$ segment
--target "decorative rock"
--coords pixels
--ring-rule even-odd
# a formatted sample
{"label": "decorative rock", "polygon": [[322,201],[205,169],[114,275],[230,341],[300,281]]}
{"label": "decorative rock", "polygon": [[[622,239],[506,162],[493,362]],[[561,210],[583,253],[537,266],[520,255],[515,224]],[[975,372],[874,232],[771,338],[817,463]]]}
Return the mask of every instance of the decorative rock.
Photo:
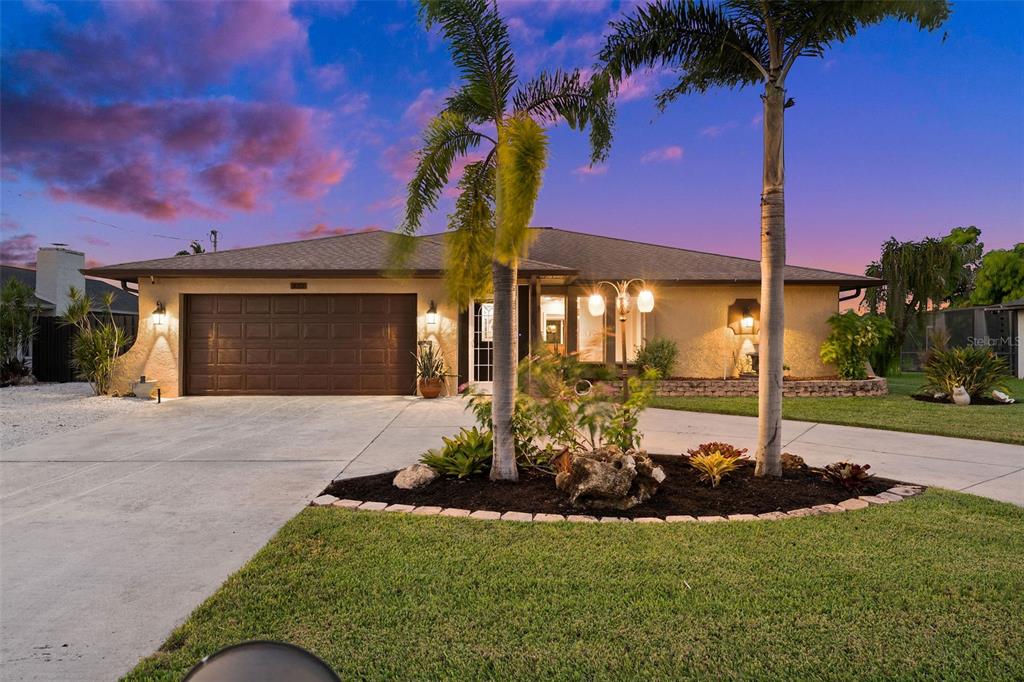
{"label": "decorative rock", "polygon": [[540,513],[534,515],[534,522],[556,522],[565,521],[565,517],[563,515],[557,514]]}
{"label": "decorative rock", "polygon": [[692,516],[688,515],[671,515],[666,517],[665,521],[669,523],[692,522],[696,522],[696,518]]}
{"label": "decorative rock", "polygon": [[337,497],[329,494],[325,494],[319,496],[311,501],[310,506],[329,506],[338,501]]}
{"label": "decorative rock", "polygon": [[836,505],[847,511],[857,510],[866,508],[868,506],[868,502],[862,499],[855,498],[851,498],[840,502]]}
{"label": "decorative rock", "polygon": [[613,523],[628,522],[629,519],[618,517],[601,517],[600,520],[601,523]]}
{"label": "decorative rock", "polygon": [[846,511],[844,508],[834,504],[823,504],[814,506],[811,508],[821,512],[828,513],[837,513]]}
{"label": "decorative rock", "polygon": [[501,518],[501,513],[496,511],[478,510],[469,514],[469,518],[484,520],[497,520]]}
{"label": "decorative rock", "polygon": [[529,513],[513,511],[509,511],[502,514],[500,518],[503,520],[514,521],[528,522],[533,520],[533,515]]}
{"label": "decorative rock", "polygon": [[665,478],[664,470],[655,464],[644,450],[630,450],[623,452],[615,446],[606,446],[592,451],[571,456],[568,469],[557,474],[555,482],[559,489],[569,494],[571,505],[592,508],[626,510],[646,501],[655,493],[659,485]]}
{"label": "decorative rock", "polygon": [[596,517],[587,515],[579,515],[575,514],[573,515],[567,515],[565,520],[572,522],[576,522],[595,523],[599,521]]}
{"label": "decorative rock", "polygon": [[401,504],[391,504],[384,509],[384,511],[389,512],[394,512],[407,513],[411,512],[415,509],[415,505]]}
{"label": "decorative rock", "polygon": [[727,517],[729,521],[746,521],[757,520],[757,516],[752,514],[732,514]]}
{"label": "decorative rock", "polygon": [[439,516],[456,517],[466,517],[470,516],[470,510],[463,509],[457,508],[446,508],[440,512]]}
{"label": "decorative rock", "polygon": [[902,501],[903,497],[899,495],[888,492],[879,492],[876,496],[882,499],[886,500],[890,502],[897,502]]}
{"label": "decorative rock", "polygon": [[764,520],[778,520],[782,519],[787,518],[786,513],[777,511],[772,511],[774,512],[769,512],[758,514],[757,517]]}
{"label": "decorative rock", "polygon": [[361,511],[382,511],[389,506],[387,503],[381,502],[372,501],[363,502],[358,508]]}
{"label": "decorative rock", "polygon": [[414,515],[426,516],[439,515],[442,511],[442,507],[436,506],[422,506],[420,507],[416,507],[411,513]]}
{"label": "decorative rock", "polygon": [[911,497],[920,494],[921,488],[913,486],[897,486],[889,489],[887,492],[892,494],[899,495],[903,497]]}
{"label": "decorative rock", "polygon": [[866,496],[861,496],[857,498],[870,504],[878,505],[885,504],[889,503],[889,500],[885,499],[875,496],[868,495]]}
{"label": "decorative rock", "polygon": [[419,463],[417,463],[403,469],[398,472],[393,480],[393,485],[398,488],[407,490],[420,488],[425,486],[432,482],[439,477],[439,473],[429,466]]}
{"label": "decorative rock", "polygon": [[705,516],[698,516],[697,519],[700,522],[715,522],[726,521],[725,517],[718,515],[709,515]]}
{"label": "decorative rock", "polygon": [[362,501],[349,499],[339,499],[332,504],[332,506],[350,509],[357,509],[362,503]]}
{"label": "decorative rock", "polygon": [[635,523],[664,523],[663,519],[656,517],[641,517],[639,518],[634,518],[633,521]]}
{"label": "decorative rock", "polygon": [[953,403],[959,406],[968,406],[971,402],[971,398],[969,394],[963,386],[955,386],[952,395]]}
{"label": "decorative rock", "polygon": [[784,453],[781,455],[782,471],[798,471],[806,469],[807,467],[803,458],[797,455],[789,453]]}

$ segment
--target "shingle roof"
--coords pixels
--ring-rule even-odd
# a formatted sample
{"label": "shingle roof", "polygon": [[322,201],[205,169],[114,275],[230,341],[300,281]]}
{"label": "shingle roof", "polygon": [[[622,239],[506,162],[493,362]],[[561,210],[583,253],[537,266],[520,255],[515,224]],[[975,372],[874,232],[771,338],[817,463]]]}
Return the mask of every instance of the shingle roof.
{"label": "shingle roof", "polygon": [[[114,292],[113,313],[138,315],[138,298],[135,294],[105,282],[86,277],[85,284],[86,294],[93,302],[96,307],[100,304],[104,295],[109,292]],[[36,271],[31,269],[8,265],[0,265],[0,283],[5,282],[9,279],[14,278],[19,280],[34,291],[36,279]],[[53,310],[54,306],[53,302],[34,296],[35,300],[42,310]]]}
{"label": "shingle roof", "polygon": [[[88,275],[118,279],[149,275],[240,276],[333,276],[337,277],[380,276],[390,269],[391,232],[374,231],[199,254],[119,264],[85,270]],[[408,271],[415,276],[438,276],[443,269],[443,250],[439,242],[421,238],[417,240],[418,246],[407,264]],[[572,274],[567,268],[530,259],[521,262],[520,270],[536,274]]]}
{"label": "shingle roof", "polygon": [[[577,276],[583,280],[621,279],[639,277],[653,281],[711,283],[753,283],[761,281],[759,261],[551,228],[532,228],[535,238],[530,250],[530,258],[521,262],[520,271],[525,274]],[[379,276],[389,270],[390,232],[368,232],[201,254],[113,265],[84,271],[89,275],[117,279],[133,279],[144,275],[187,276],[334,276],[338,277]],[[796,266],[785,266],[785,281],[858,287],[879,285],[881,280],[864,276]],[[420,276],[435,276],[441,273],[443,265],[443,234],[421,236],[417,240],[418,246],[409,263],[410,273]]]}

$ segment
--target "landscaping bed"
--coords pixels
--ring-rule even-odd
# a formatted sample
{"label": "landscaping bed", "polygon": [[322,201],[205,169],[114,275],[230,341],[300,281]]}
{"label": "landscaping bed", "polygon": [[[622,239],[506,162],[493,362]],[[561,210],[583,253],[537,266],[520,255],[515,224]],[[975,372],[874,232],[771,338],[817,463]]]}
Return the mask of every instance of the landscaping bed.
{"label": "landscaping bed", "polygon": [[520,472],[520,481],[515,484],[491,483],[485,475],[471,476],[463,479],[443,477],[422,488],[404,491],[393,486],[394,472],[331,482],[324,493],[343,499],[368,500],[387,503],[494,511],[517,511],[533,513],[568,514],[580,513],[623,518],[660,517],[675,515],[696,516],[769,513],[837,503],[857,495],[874,495],[901,483],[872,476],[856,494],[824,478],[818,469],[787,471],[783,479],[755,478],[753,462],[746,462],[716,489],[698,480],[698,473],[680,456],[659,455],[652,458],[665,470],[666,478],[652,498],[628,510],[581,510],[570,505],[565,493],[557,489],[551,475],[528,469]]}

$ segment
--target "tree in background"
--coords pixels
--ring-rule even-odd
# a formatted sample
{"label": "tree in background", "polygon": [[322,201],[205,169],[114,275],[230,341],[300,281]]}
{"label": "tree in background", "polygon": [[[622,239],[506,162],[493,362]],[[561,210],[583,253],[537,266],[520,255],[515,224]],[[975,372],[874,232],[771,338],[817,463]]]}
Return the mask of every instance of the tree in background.
{"label": "tree in background", "polygon": [[756,471],[759,476],[781,476],[781,418],[784,328],[783,275],[786,250],[785,242],[783,133],[784,111],[795,103],[786,94],[786,78],[799,57],[822,57],[830,45],[850,39],[861,29],[890,19],[915,23],[920,29],[935,30],[949,17],[949,4],[943,0],[784,2],[779,0],[657,1],[611,24],[611,32],[599,55],[602,71],[616,88],[637,70],[649,68],[671,69],[679,81],[656,97],[657,105],[663,109],[681,95],[705,92],[713,87],[742,88],[748,86],[763,86],[763,168],[761,206],[761,336],[759,359],[759,427]]}
{"label": "tree in background", "polygon": [[62,317],[63,324],[75,327],[76,333],[72,343],[71,363],[79,377],[89,382],[96,395],[103,395],[109,392],[116,359],[125,351],[132,341],[132,336],[115,323],[112,312],[114,295],[111,291],[103,296],[102,307],[107,319],[94,314],[92,300],[80,290],[72,286],[69,290],[70,301]]}
{"label": "tree in background", "polygon": [[35,302],[33,290],[21,281],[12,277],[5,282],[0,290],[0,386],[19,380],[30,372],[24,359],[28,352],[29,346],[36,332],[36,317],[38,313],[38,307]]}
{"label": "tree in background", "polygon": [[969,297],[975,270],[982,246],[979,241],[980,231],[973,226],[969,228],[954,228],[947,237],[901,242],[892,237],[883,244],[880,258],[865,269],[865,275],[884,279],[886,284],[868,289],[863,302],[871,314],[883,314],[893,324],[893,333],[883,346],[875,362],[875,369],[884,375],[900,372],[900,354],[909,333],[916,330],[922,336],[924,332],[925,313],[957,298],[964,300]]}
{"label": "tree in background", "polygon": [[970,295],[970,303],[974,305],[991,305],[1009,302],[1024,298],[1024,242],[1016,244],[1012,249],[990,251],[984,255],[974,281],[974,288]]}
{"label": "tree in background", "polygon": [[[541,125],[563,120],[573,129],[581,129],[590,123],[595,146],[605,145],[610,124],[606,99],[595,95],[578,71],[546,73],[517,89],[516,65],[506,25],[495,5],[483,0],[422,0],[419,14],[427,29],[439,27],[461,78],[459,85],[424,132],[415,175],[409,184],[405,213],[394,255],[399,270],[416,243],[410,238],[419,230],[424,214],[434,209],[451,175],[456,158],[470,159],[457,185],[459,195],[450,218],[445,248],[445,278],[452,300],[463,307],[492,289],[494,305],[493,336],[493,427],[494,457],[490,472],[491,480],[518,480],[511,423],[517,383],[517,263],[528,254],[529,226],[546,164],[547,134]],[[470,156],[479,149],[482,159]]]}
{"label": "tree in background", "polygon": [[195,255],[205,253],[205,249],[198,240],[192,240],[187,249],[180,250],[176,252],[175,256]]}

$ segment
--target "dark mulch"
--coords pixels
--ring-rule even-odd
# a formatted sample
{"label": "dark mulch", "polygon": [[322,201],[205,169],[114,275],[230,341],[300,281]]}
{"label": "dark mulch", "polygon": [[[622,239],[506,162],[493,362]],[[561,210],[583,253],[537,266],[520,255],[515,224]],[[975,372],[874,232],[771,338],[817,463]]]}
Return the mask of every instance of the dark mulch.
{"label": "dark mulch", "polygon": [[[915,400],[925,402],[947,404],[953,404],[952,400],[948,398],[935,398],[934,395],[918,393],[910,396]],[[971,405],[1009,405],[1014,403],[1004,403],[987,396],[971,397]]]}
{"label": "dark mulch", "polygon": [[521,471],[518,484],[491,483],[484,475],[465,479],[441,478],[420,490],[402,490],[391,485],[395,472],[332,482],[324,492],[342,498],[422,506],[437,506],[475,510],[518,511],[533,513],[590,513],[597,516],[642,517],[676,515],[719,515],[784,511],[821,504],[836,503],[854,496],[875,494],[900,483],[888,479],[872,478],[859,493],[852,493],[822,478],[820,471],[812,469],[787,474],[783,479],[754,478],[753,462],[749,463],[722,481],[718,489],[698,481],[697,472],[680,456],[653,456],[666,472],[666,479],[651,500],[628,511],[587,511],[575,509],[568,504],[566,495],[556,488],[552,476],[534,471]]}

